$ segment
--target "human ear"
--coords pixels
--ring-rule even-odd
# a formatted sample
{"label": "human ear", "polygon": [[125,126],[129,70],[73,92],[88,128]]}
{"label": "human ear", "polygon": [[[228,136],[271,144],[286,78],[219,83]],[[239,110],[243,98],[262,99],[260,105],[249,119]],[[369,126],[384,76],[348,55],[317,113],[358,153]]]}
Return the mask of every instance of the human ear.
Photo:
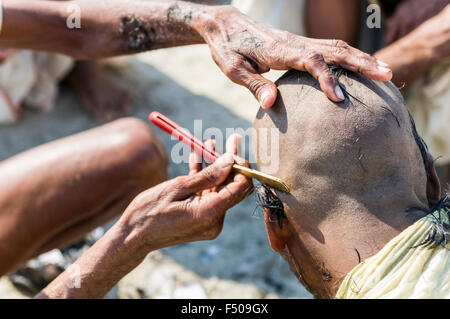
{"label": "human ear", "polygon": [[427,197],[429,205],[430,206],[434,206],[440,199],[440,183],[439,178],[436,172],[436,169],[434,163],[433,157],[428,153],[426,162],[428,174],[427,179]]}
{"label": "human ear", "polygon": [[267,233],[269,241],[271,247],[274,251],[279,253],[284,250],[288,239],[291,235],[290,230],[289,223],[286,217],[282,217],[278,220],[273,216],[277,216],[271,210],[271,208],[264,208],[264,216]]}

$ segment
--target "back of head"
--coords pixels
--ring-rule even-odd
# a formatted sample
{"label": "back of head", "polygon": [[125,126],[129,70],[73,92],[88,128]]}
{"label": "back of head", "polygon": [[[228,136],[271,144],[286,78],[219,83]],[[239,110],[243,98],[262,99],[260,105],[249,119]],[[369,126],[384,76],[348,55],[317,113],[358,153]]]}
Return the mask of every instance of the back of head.
{"label": "back of head", "polygon": [[[391,82],[380,83],[370,80],[359,74],[334,69],[346,94],[346,100],[338,104],[331,102],[320,89],[316,80],[306,73],[291,70],[277,81],[279,96],[274,106],[268,110],[260,109],[255,120],[254,152],[260,170],[267,171],[268,166],[274,167],[273,163],[262,163],[260,154],[278,151],[270,157],[279,160],[278,170],[269,172],[282,179],[291,187],[293,196],[300,205],[302,210],[319,215],[353,205],[370,209],[376,209],[390,204],[392,208],[411,205],[427,207],[426,186],[426,174],[423,157],[426,152],[420,144],[408,111],[400,93]],[[263,135],[267,132],[260,128],[278,130],[280,140],[269,144]],[[278,150],[270,149],[271,145],[277,145]]]}

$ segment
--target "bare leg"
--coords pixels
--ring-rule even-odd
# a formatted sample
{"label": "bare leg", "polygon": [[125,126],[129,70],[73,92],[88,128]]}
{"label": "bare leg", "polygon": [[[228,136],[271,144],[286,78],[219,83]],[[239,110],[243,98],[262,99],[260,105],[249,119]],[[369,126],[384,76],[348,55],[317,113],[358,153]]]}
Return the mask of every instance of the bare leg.
{"label": "bare leg", "polygon": [[131,95],[125,88],[115,83],[108,77],[97,63],[92,61],[78,61],[73,70],[68,76],[67,81],[75,91],[79,97],[85,109],[98,119],[107,121],[115,119],[125,115],[129,112],[131,105]]}
{"label": "bare leg", "polygon": [[134,119],[122,119],[106,125],[32,149],[0,163],[0,242],[0,274],[5,274],[24,261],[42,252],[55,248],[64,246],[81,238],[89,231],[121,213],[128,204],[139,192],[163,181],[167,176],[167,157],[164,148],[152,131],[144,122]]}

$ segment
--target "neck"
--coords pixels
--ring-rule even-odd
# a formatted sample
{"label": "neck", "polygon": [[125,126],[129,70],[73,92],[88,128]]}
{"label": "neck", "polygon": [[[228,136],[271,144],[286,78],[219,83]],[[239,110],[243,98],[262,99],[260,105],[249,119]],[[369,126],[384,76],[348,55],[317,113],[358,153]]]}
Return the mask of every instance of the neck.
{"label": "neck", "polygon": [[[345,209],[341,208],[340,213],[332,213],[318,224],[313,226],[295,225],[296,230],[287,242],[288,260],[300,281],[318,298],[333,298],[346,274],[362,261],[374,255],[384,247],[389,241],[426,214],[423,210],[411,208],[397,207],[390,205],[382,205],[378,203],[375,209],[370,209],[369,205],[352,205]],[[419,205],[409,205],[406,207],[416,207]]]}

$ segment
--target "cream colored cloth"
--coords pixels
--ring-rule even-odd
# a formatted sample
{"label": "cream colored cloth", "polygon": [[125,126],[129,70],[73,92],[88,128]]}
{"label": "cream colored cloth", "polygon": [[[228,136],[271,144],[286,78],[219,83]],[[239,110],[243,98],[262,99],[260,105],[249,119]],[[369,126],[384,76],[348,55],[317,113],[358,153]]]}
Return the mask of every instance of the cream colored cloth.
{"label": "cream colored cloth", "polygon": [[66,76],[73,66],[74,62],[71,58],[62,55],[22,50],[15,53],[0,65],[0,124],[13,122],[19,119],[22,113],[22,105],[25,104],[29,107],[43,111],[47,111],[53,108],[57,97],[59,82]]}
{"label": "cream colored cloth", "polygon": [[[336,294],[336,298],[366,298],[373,299],[384,298],[388,299],[409,298],[446,299],[450,298],[450,245],[444,248],[442,244],[432,249],[423,246],[415,247],[424,242],[432,229],[433,223],[439,215],[439,210],[424,217],[409,227],[392,240],[379,252],[358,265],[351,271],[347,275]],[[441,212],[441,217],[447,224],[449,221],[445,212]]]}
{"label": "cream colored cloth", "polygon": [[434,157],[441,156],[436,165],[450,164],[450,57],[433,68],[426,74],[413,83],[406,93],[406,102],[414,119],[419,133],[427,144],[430,152]]}
{"label": "cream colored cloth", "polygon": [[304,15],[305,0],[233,0],[231,4],[250,17],[255,20],[282,30],[285,30],[300,35],[305,35],[306,31]]}

